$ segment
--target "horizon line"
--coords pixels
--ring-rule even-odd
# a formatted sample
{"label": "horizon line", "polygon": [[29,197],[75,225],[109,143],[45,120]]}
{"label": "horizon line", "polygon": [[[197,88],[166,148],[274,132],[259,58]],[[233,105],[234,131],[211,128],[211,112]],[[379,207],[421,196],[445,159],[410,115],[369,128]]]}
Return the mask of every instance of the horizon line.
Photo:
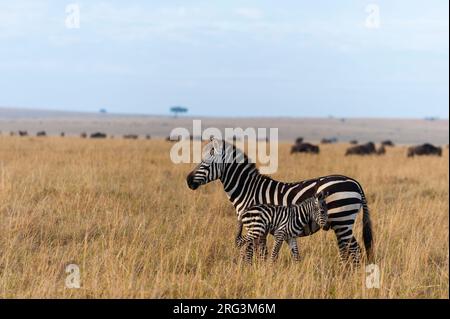
{"label": "horizon line", "polygon": [[93,110],[80,110],[49,108],[40,108],[16,106],[4,106],[0,105],[0,110],[11,110],[26,111],[45,112],[68,113],[109,116],[107,115],[117,116],[134,116],[157,117],[164,117],[186,119],[197,117],[202,118],[243,118],[241,119],[250,118],[288,118],[327,119],[345,120],[346,119],[381,119],[394,120],[398,119],[415,120],[436,120],[434,121],[444,120],[448,121],[449,117],[443,117],[432,115],[420,117],[398,116],[357,116],[331,115],[303,115],[305,116],[297,115],[217,115],[191,114],[179,115],[176,117],[169,112],[166,114],[131,112],[127,112],[115,111],[111,112],[106,109],[106,112],[102,113],[102,108],[95,111]]}

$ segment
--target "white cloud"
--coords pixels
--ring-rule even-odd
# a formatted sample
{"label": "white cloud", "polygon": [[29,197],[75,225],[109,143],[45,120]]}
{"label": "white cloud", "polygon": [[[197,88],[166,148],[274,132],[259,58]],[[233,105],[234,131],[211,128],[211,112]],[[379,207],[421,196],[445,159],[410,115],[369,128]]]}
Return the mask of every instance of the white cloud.
{"label": "white cloud", "polygon": [[48,22],[46,19],[46,14],[48,3],[44,1],[13,1],[15,2],[2,3],[0,7],[0,38],[11,38],[19,36],[24,36],[33,31],[41,30],[48,26]]}
{"label": "white cloud", "polygon": [[438,14],[419,16],[412,16],[402,20],[395,16],[382,17],[382,27],[376,33],[364,28],[364,15],[354,15],[350,12],[347,18],[336,17],[325,21],[322,16],[297,18],[293,9],[291,12],[271,11],[270,19],[265,19],[265,12],[259,7],[234,7],[229,10],[212,6],[160,6],[153,4],[128,5],[109,3],[101,1],[81,2],[81,30],[69,30],[64,27],[65,14],[64,7],[51,6],[48,0],[17,0],[0,7],[0,39],[26,37],[32,40],[45,41],[54,46],[69,46],[95,42],[118,43],[144,42],[165,45],[156,41],[171,42],[192,45],[217,45],[238,44],[243,37],[266,43],[273,40],[286,46],[298,45],[315,47],[320,46],[330,47],[343,52],[354,52],[355,50],[380,49],[448,51],[448,19]]}
{"label": "white cloud", "polygon": [[235,13],[239,16],[249,19],[251,19],[255,20],[260,19],[264,17],[264,15],[263,11],[257,8],[237,8],[235,11]]}

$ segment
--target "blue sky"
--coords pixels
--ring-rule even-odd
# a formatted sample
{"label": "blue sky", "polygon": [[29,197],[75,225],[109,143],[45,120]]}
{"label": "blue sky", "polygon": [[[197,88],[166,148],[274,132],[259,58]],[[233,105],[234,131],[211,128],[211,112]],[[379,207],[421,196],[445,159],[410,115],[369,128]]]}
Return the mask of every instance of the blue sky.
{"label": "blue sky", "polygon": [[[171,105],[186,105],[192,115],[221,116],[314,116],[361,117],[414,117],[437,116],[448,119],[449,92],[449,4],[448,0],[344,1],[244,1],[100,1],[0,0],[0,106],[88,111],[106,108],[109,112],[167,114]],[[80,5],[80,29],[66,28],[66,6],[72,2]],[[379,20],[371,7],[370,3],[377,5]]]}

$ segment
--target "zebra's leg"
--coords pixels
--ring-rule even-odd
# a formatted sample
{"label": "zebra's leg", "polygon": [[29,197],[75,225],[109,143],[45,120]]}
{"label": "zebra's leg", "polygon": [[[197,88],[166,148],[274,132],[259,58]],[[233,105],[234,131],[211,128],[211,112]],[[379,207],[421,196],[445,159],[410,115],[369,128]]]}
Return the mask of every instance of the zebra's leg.
{"label": "zebra's leg", "polygon": [[341,221],[338,223],[333,224],[333,220],[330,221],[336,237],[339,248],[340,261],[342,266],[348,265],[350,261],[356,264],[359,263],[359,258],[361,255],[360,249],[357,241],[353,236],[353,229],[354,219],[350,219],[344,223]]}
{"label": "zebra's leg", "polygon": [[350,237],[352,238],[341,241],[339,245],[341,258],[341,265],[345,268],[349,268],[358,267],[360,263],[361,253],[360,247],[358,243],[355,238],[352,236]]}
{"label": "zebra's leg", "polygon": [[258,243],[258,250],[260,259],[261,259],[266,262],[268,253],[267,244],[267,234],[262,236],[261,236]]}
{"label": "zebra's leg", "polygon": [[275,238],[275,243],[272,252],[271,258],[272,262],[274,262],[278,259],[278,255],[281,248],[282,244],[285,239],[284,233],[282,232],[277,232],[274,234]]}
{"label": "zebra's leg", "polygon": [[350,261],[354,265],[358,265],[360,261],[361,254],[361,250],[359,245],[353,235],[352,227],[353,229],[353,224],[349,225],[339,226],[333,228],[336,235],[340,253],[340,260],[342,265],[347,265]]}
{"label": "zebra's leg", "polygon": [[253,254],[254,245],[253,240],[249,240],[251,241],[245,241],[243,245],[245,246],[245,248],[241,250],[241,259],[247,264],[252,264]]}
{"label": "zebra's leg", "polygon": [[300,258],[299,251],[296,238],[292,237],[286,240],[291,250],[292,258],[293,256],[294,261],[300,261]]}
{"label": "zebra's leg", "polygon": [[235,245],[238,247],[242,247],[245,243],[244,239],[242,235],[243,223],[240,221],[238,221],[236,230],[235,241]]}
{"label": "zebra's leg", "polygon": [[354,236],[353,235],[350,241],[348,249],[349,251],[349,256],[354,266],[359,266],[361,258],[361,249],[359,245]]}

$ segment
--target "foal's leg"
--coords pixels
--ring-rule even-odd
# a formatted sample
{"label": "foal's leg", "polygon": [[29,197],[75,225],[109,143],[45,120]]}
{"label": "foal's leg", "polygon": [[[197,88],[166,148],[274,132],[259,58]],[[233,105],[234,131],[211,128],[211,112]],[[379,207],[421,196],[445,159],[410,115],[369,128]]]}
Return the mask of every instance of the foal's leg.
{"label": "foal's leg", "polygon": [[292,258],[293,256],[294,261],[300,261],[299,251],[296,238],[294,237],[290,237],[292,238],[288,238],[286,241],[288,244],[291,250]]}
{"label": "foal's leg", "polygon": [[275,238],[275,243],[272,251],[272,255],[271,258],[274,263],[278,258],[278,255],[281,248],[282,244],[285,239],[285,235],[284,232],[280,231],[279,232],[275,232],[274,236]]}
{"label": "foal's leg", "polygon": [[254,244],[253,240],[248,240],[250,241],[245,241],[242,245],[246,247],[245,248],[241,250],[241,259],[243,259],[245,263],[252,265],[253,254]]}
{"label": "foal's leg", "polygon": [[267,244],[267,234],[264,235],[259,238],[258,246],[259,258],[263,260],[264,261],[266,261],[268,253]]}

